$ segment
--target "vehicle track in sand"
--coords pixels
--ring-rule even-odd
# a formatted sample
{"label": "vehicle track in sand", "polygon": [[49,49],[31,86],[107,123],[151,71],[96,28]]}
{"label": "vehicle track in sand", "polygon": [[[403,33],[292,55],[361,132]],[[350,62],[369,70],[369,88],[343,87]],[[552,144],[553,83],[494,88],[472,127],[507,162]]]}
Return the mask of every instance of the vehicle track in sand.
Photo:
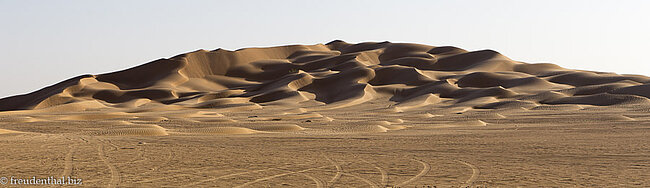
{"label": "vehicle track in sand", "polygon": [[471,187],[473,183],[473,182],[477,180],[480,174],[480,170],[474,165],[464,161],[456,160],[458,162],[471,168],[472,170],[472,174],[469,179],[464,183],[466,184],[462,187]]}
{"label": "vehicle track in sand", "polygon": [[274,167],[256,170],[253,170],[235,173],[229,174],[224,175],[207,179],[195,182],[194,183],[182,186],[183,187],[191,187],[195,185],[199,185],[203,183],[217,180],[232,177],[247,174],[253,173],[266,171],[271,170],[275,170],[280,168],[284,168],[294,166],[303,165],[305,164],[290,164],[292,165],[287,165],[279,167]]}
{"label": "vehicle track in sand", "polygon": [[[362,177],[359,175],[351,172],[347,172],[343,170],[342,166],[334,161],[327,157],[325,158],[337,168],[337,172],[333,178],[328,182],[328,186],[330,187],[336,183],[336,181],[340,179],[343,175],[350,176],[363,182],[371,186],[372,187],[380,187],[382,186],[373,181],[366,178]],[[351,163],[352,162],[347,162],[346,165]],[[364,161],[363,159],[359,158],[360,160]],[[358,158],[358,156],[355,157]]]}
{"label": "vehicle track in sand", "polygon": [[371,165],[379,171],[381,175],[381,181],[380,186],[387,185],[388,177],[387,172],[385,170],[374,163],[369,162],[366,160],[361,158],[361,162],[362,161]]}
{"label": "vehicle track in sand", "polygon": [[111,164],[104,151],[104,144],[100,142],[98,145],[98,154],[99,158],[107,167],[110,172],[111,176],[110,180],[106,186],[109,187],[116,187],[119,185],[120,181],[120,174],[119,172],[113,164]]}
{"label": "vehicle track in sand", "polygon": [[401,187],[408,184],[413,182],[419,179],[423,176],[427,174],[430,170],[431,169],[430,164],[420,160],[414,159],[412,159],[412,160],[420,163],[423,167],[421,171],[416,175],[413,177],[407,180],[396,185],[394,186],[399,187]]}
{"label": "vehicle track in sand", "polygon": [[169,154],[166,161],[164,162],[159,164],[159,165],[152,168],[153,170],[146,173],[151,173],[156,172],[165,167],[168,167],[176,157],[176,154],[174,150],[168,150],[169,152]]}
{"label": "vehicle track in sand", "polygon": [[[162,171],[166,173],[174,172],[176,174],[169,176],[164,176],[155,178],[147,179],[142,179],[134,182],[132,182],[136,184],[141,183],[145,183],[157,181],[161,180],[168,179],[185,176],[195,176],[197,175],[188,174],[183,172],[194,171],[203,171],[214,167],[199,167],[201,168],[184,169],[178,170],[176,170]],[[137,177],[143,177],[142,175],[138,175]],[[151,172],[150,172],[146,174],[151,174]]]}
{"label": "vehicle track in sand", "polygon": [[335,166],[336,170],[336,174],[333,176],[331,180],[327,182],[327,185],[331,186],[331,185],[335,184],[342,175],[343,171],[341,166],[337,163],[328,157],[326,156],[324,156],[331,164]]}
{"label": "vehicle track in sand", "polygon": [[[239,188],[244,187],[260,182],[270,180],[276,178],[285,176],[289,175],[298,174],[313,170],[324,168],[331,166],[332,165],[323,165],[325,166],[316,167],[305,169],[299,171],[295,171],[283,170],[284,171],[288,171],[290,172],[279,174],[277,174],[272,176],[268,176],[261,178],[256,179],[252,181],[247,182],[238,186],[235,186],[235,188]],[[322,187],[322,183],[320,186]],[[318,187],[318,182],[317,185]]]}
{"label": "vehicle track in sand", "polygon": [[356,174],[345,172],[344,172],[341,174],[353,177],[369,185],[371,186],[369,187],[372,187],[377,188],[381,186],[377,184],[377,183],[370,180],[362,177]]}
{"label": "vehicle track in sand", "polygon": [[[137,163],[149,161],[150,160],[147,156],[146,158],[146,149],[142,147],[135,147],[129,149],[134,149],[138,152],[137,156],[133,158],[129,161],[122,162],[116,163],[114,164],[120,166],[124,165],[128,165]],[[120,147],[120,150],[123,150],[124,148],[125,147]]]}
{"label": "vehicle track in sand", "polygon": [[59,176],[62,177],[67,177],[71,176],[73,169],[73,157],[77,144],[73,144],[68,146],[69,149],[64,158],[64,168],[62,174]]}
{"label": "vehicle track in sand", "polygon": [[[315,177],[308,174],[301,172],[297,172],[288,170],[284,170],[282,171],[286,171],[290,173],[296,173],[306,177],[310,179],[316,183],[316,187],[319,188],[323,188],[325,184],[323,181],[318,178]],[[281,170],[283,169],[278,169]]]}

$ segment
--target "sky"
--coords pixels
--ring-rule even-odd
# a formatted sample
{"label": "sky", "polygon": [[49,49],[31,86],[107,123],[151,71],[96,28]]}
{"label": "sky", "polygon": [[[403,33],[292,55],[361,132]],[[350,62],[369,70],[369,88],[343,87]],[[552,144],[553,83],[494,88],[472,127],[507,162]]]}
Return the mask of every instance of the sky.
{"label": "sky", "polygon": [[391,0],[354,1],[338,0],[320,1],[260,1],[140,0],[136,1],[122,0],[101,1],[75,0],[0,0],[0,89],[0,97],[28,93],[78,75],[107,73],[139,65],[150,61],[200,49],[211,50],[221,48],[233,50],[248,47],[262,47],[295,44],[317,44],[339,39],[351,43],[371,41],[411,42],[436,46],[454,46],[469,50],[493,49],[517,61],[532,63],[554,63],[566,68],[630,74],[650,75],[650,64],[646,57],[650,48],[650,1],[642,0],[546,0],[542,1],[522,0],[397,1]]}

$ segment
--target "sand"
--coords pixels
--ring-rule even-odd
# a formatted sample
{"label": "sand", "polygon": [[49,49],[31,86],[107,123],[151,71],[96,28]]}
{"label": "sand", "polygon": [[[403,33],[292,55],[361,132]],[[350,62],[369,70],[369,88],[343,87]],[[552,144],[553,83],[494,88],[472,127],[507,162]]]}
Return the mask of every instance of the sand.
{"label": "sand", "polygon": [[247,48],[234,51],[219,49],[212,51],[200,50],[150,62],[130,69],[104,74],[79,76],[28,94],[0,99],[0,145],[3,149],[0,160],[0,176],[31,177],[68,176],[83,179],[83,185],[94,187],[147,187],[151,186],[212,187],[399,187],[430,186],[447,187],[470,186],[505,187],[524,186],[637,187],[650,186],[650,92],[650,77],[568,69],[549,63],[533,64],[512,60],[493,50],[467,51],[456,47],[384,42],[351,44],[338,40],[325,44],[284,46],[265,48]]}

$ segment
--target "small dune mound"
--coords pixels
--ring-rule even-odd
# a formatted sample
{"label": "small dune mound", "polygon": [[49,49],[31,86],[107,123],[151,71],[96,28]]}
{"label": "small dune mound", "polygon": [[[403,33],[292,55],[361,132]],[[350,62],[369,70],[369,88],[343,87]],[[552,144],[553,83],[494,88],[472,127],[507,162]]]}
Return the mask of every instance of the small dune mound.
{"label": "small dune mound", "polygon": [[452,115],[448,115],[450,116],[445,118],[453,118],[449,120],[465,120],[486,119],[499,119],[506,118],[505,116],[499,113],[492,111],[467,111],[469,112],[457,113]]}
{"label": "small dune mound", "polygon": [[0,129],[0,134],[5,134],[18,133],[22,133],[24,132],[10,130],[6,129]]}
{"label": "small dune mound", "polygon": [[432,128],[453,128],[472,127],[483,127],[487,126],[488,123],[485,122],[481,120],[476,119],[473,119],[469,120],[460,120],[448,121],[438,122],[428,125]]}
{"label": "small dune mound", "polygon": [[497,102],[479,105],[474,107],[474,108],[481,109],[500,109],[519,108],[526,108],[526,109],[535,107],[538,105],[534,103],[526,101],[499,101],[501,102]]}
{"label": "small dune mound", "polygon": [[28,94],[14,96],[0,99],[0,111],[21,110],[33,109],[40,103],[48,98],[61,93],[67,88],[76,85],[80,84],[80,80],[84,78],[90,78],[95,76],[89,75],[83,75],[73,78],[69,79],[48,87],[39,90]]}
{"label": "small dune mound", "polygon": [[440,47],[436,47],[426,52],[428,53],[439,56],[448,56],[466,53],[469,52],[460,48],[449,46],[442,46]]}
{"label": "small dune mound", "polygon": [[198,108],[206,108],[211,109],[218,110],[218,112],[226,112],[245,111],[254,110],[263,109],[261,108],[263,107],[258,104],[254,103],[243,103],[239,104],[230,104],[214,106],[211,105],[207,106],[201,106]]}
{"label": "small dune mound", "polygon": [[481,120],[467,120],[469,121],[464,121],[454,122],[450,124],[453,126],[457,126],[461,127],[466,126],[487,126],[488,123],[485,122]]}
{"label": "small dune mound", "polygon": [[157,122],[168,121],[169,119],[165,117],[159,116],[142,116],[140,117],[136,117],[131,120],[141,121],[152,122]]}
{"label": "small dune mound", "polygon": [[393,66],[388,66],[386,67],[382,67],[375,69],[375,75],[373,79],[368,82],[372,85],[381,85],[396,84],[417,85],[421,85],[435,81],[433,79],[425,75],[416,68],[411,67]]}
{"label": "small dune mound", "polygon": [[95,100],[89,100],[85,101],[77,101],[59,105],[36,109],[33,111],[51,113],[61,112],[82,111],[107,108],[107,106]]}
{"label": "small dune mound", "polygon": [[84,121],[97,120],[118,119],[125,119],[132,118],[134,117],[130,115],[125,113],[103,113],[101,114],[86,114],[74,115],[64,116],[59,119],[62,120],[79,120]]}
{"label": "small dune mound", "polygon": [[560,98],[552,100],[544,101],[542,103],[549,104],[583,104],[601,106],[617,105],[626,104],[638,104],[640,103],[645,104],[650,102],[647,98],[633,95],[629,95],[609,94],[603,93],[605,94],[596,94],[592,95],[576,96]]}
{"label": "small dune mound", "polygon": [[232,123],[233,122],[237,122],[237,121],[232,119],[226,118],[191,118],[195,121],[200,122],[228,122]]}
{"label": "small dune mound", "polygon": [[509,98],[517,96],[517,92],[499,86],[495,87],[483,88],[466,88],[460,89],[456,91],[450,96],[445,95],[440,97],[453,97],[451,96],[458,98],[457,103],[459,103],[487,97],[502,98]]}
{"label": "small dune mound", "polygon": [[286,120],[284,121],[293,120],[314,119],[325,117],[318,113],[302,113],[300,114],[291,114],[283,115],[263,116],[250,116],[246,119],[248,120],[255,121],[277,121]]}
{"label": "small dune mound", "polygon": [[473,121],[463,122],[463,124],[471,126],[486,126],[487,124],[486,122],[479,120],[475,120],[477,121]]}
{"label": "small dune mound", "polygon": [[424,95],[423,95],[408,99],[397,104],[394,107],[397,112],[402,112],[406,110],[411,109],[417,108],[429,105],[434,104],[440,101],[439,97],[432,94],[426,94]]}
{"label": "small dune mound", "polygon": [[295,119],[304,119],[317,118],[321,118],[324,116],[318,113],[308,112],[308,113],[290,114],[285,115],[277,117],[277,118],[284,119],[290,119],[288,120]]}
{"label": "small dune mound", "polygon": [[547,75],[557,73],[555,72],[567,71],[567,69],[565,69],[557,65],[548,63],[539,63],[535,64],[523,64],[515,65],[514,70],[515,71],[532,75],[541,76],[545,76]]}
{"label": "small dune mound", "polygon": [[167,89],[143,89],[141,90],[131,90],[127,91],[117,90],[103,90],[96,93],[91,97],[96,99],[111,103],[122,103],[134,100],[141,99],[148,99],[152,100],[161,101],[169,100],[179,98],[175,91]]}
{"label": "small dune mound", "polygon": [[613,120],[620,121],[636,121],[636,119],[626,116],[622,115],[614,115],[610,118]]}
{"label": "small dune mound", "polygon": [[569,104],[564,105],[560,104],[558,105],[542,105],[531,108],[530,110],[542,110],[559,111],[578,110],[580,110],[585,109],[579,105]]}
{"label": "small dune mound", "polygon": [[407,128],[406,126],[398,125],[394,125],[390,122],[386,121],[361,121],[359,122],[353,122],[334,128],[335,131],[341,133],[374,133],[387,132],[393,130],[399,130]]}
{"label": "small dune mound", "polygon": [[[557,118],[557,121],[567,121],[567,120],[571,122],[620,122],[620,121],[624,122],[631,121],[635,121],[635,119],[623,115],[613,114],[602,114],[604,115],[592,116],[568,116],[561,118]],[[568,117],[571,119],[566,119]]]}
{"label": "small dune mound", "polygon": [[376,133],[387,132],[389,129],[383,126],[379,125],[349,125],[351,126],[347,126],[336,129],[334,129],[340,133]]}
{"label": "small dune mound", "polygon": [[215,108],[228,105],[237,104],[241,104],[246,103],[250,100],[247,98],[235,97],[237,98],[222,98],[207,100],[202,102],[195,105],[195,107],[200,108]]}
{"label": "small dune mound", "polygon": [[123,128],[121,129],[112,129],[99,131],[90,133],[90,135],[97,136],[164,136],[168,135],[167,131],[165,129],[155,128]]}
{"label": "small dune mound", "polygon": [[382,126],[388,129],[389,130],[398,130],[405,129],[408,127],[401,125],[384,125],[386,126]]}
{"label": "small dune mound", "polygon": [[521,74],[486,72],[476,72],[464,76],[457,82],[458,86],[463,87],[482,87],[480,88],[500,86],[506,88],[521,87],[533,89],[553,88],[559,86],[542,79],[529,75],[525,74]]}
{"label": "small dune mound", "polygon": [[424,113],[420,114],[416,114],[412,115],[412,117],[417,118],[430,118],[435,117],[438,115],[434,115],[429,113]]}
{"label": "small dune mound", "polygon": [[[197,98],[197,102],[200,103],[207,102],[205,101],[216,99],[231,97],[231,96],[240,95],[245,93],[244,90],[223,90],[223,91],[207,93]],[[221,102],[225,103],[234,103],[243,101],[244,99],[239,98],[236,98],[232,99],[228,99]],[[239,100],[241,101],[236,101]]]}
{"label": "small dune mound", "polygon": [[238,127],[208,127],[206,128],[182,129],[173,130],[173,132],[183,133],[196,134],[218,134],[229,135],[246,134],[250,134],[259,133],[259,131],[253,130],[248,128]]}
{"label": "small dune mound", "polygon": [[610,93],[615,94],[627,94],[641,96],[648,98],[650,98],[650,84],[645,84],[643,85],[633,86],[621,88],[611,91],[610,92]]}
{"label": "small dune mound", "polygon": [[0,117],[0,122],[4,122],[19,123],[24,123],[40,121],[37,119],[32,117],[22,116],[10,116],[8,117]]}
{"label": "small dune mound", "polygon": [[508,58],[495,51],[489,50],[483,50],[479,51],[469,52],[445,57],[439,59],[434,68],[435,70],[446,71],[466,71],[470,70],[477,71],[512,71],[515,63]]}
{"label": "small dune mound", "polygon": [[123,103],[119,103],[112,106],[114,107],[121,108],[135,108],[146,104],[151,102],[153,100],[147,99],[137,99],[129,101]]}
{"label": "small dune mound", "polygon": [[[569,95],[573,95],[575,96],[580,95],[590,95],[609,92],[611,93],[620,88],[624,88],[636,85],[634,83],[618,82],[615,83],[609,83],[605,84],[593,85],[581,86],[569,89],[560,90],[557,92],[563,93]],[[632,94],[630,93],[615,93],[618,94]]]}
{"label": "small dune mound", "polygon": [[543,92],[531,95],[527,95],[522,97],[519,97],[518,100],[526,101],[530,101],[542,103],[545,101],[551,101],[561,99],[569,96],[567,95],[559,92],[553,91],[547,91]]}
{"label": "small dune mound", "polygon": [[383,52],[379,57],[379,60],[382,62],[390,61],[396,59],[406,57],[413,57],[432,58],[433,56],[426,52],[433,48],[432,46],[417,44],[395,43],[385,48]]}
{"label": "small dune mound", "polygon": [[397,118],[393,119],[391,119],[385,120],[388,122],[392,124],[397,124],[404,123],[404,120]]}
{"label": "small dune mound", "polygon": [[253,128],[251,128],[258,131],[275,132],[288,132],[304,130],[304,128],[300,126],[293,124],[272,124],[268,125],[264,125],[256,126]]}
{"label": "small dune mound", "polygon": [[650,79],[646,78],[631,76],[625,76],[613,74],[601,74],[593,72],[586,72],[570,71],[563,74],[553,76],[547,79],[548,81],[575,86],[597,85],[617,82],[626,80],[640,83],[644,83],[650,81]]}
{"label": "small dune mound", "polygon": [[434,56],[427,56],[421,55],[418,57],[404,57],[395,59],[388,61],[382,62],[381,65],[399,65],[407,67],[412,67],[421,70],[434,70],[435,64],[437,62],[437,58]]}

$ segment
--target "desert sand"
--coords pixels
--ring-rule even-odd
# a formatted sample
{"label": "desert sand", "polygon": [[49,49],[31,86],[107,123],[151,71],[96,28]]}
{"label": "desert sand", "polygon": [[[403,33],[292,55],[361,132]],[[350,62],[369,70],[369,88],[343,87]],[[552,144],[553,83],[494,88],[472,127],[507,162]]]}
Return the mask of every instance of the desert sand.
{"label": "desert sand", "polygon": [[249,48],[232,51],[220,49],[211,51],[201,50],[157,60],[125,70],[104,74],[79,76],[28,94],[0,99],[0,177],[72,177],[82,179],[85,187],[360,187],[514,187],[518,186],[535,187],[650,187],[650,77],[568,69],[549,63],[527,63],[513,60],[493,50],[467,51],[457,47],[383,42],[351,44],[337,40],[326,44]]}

